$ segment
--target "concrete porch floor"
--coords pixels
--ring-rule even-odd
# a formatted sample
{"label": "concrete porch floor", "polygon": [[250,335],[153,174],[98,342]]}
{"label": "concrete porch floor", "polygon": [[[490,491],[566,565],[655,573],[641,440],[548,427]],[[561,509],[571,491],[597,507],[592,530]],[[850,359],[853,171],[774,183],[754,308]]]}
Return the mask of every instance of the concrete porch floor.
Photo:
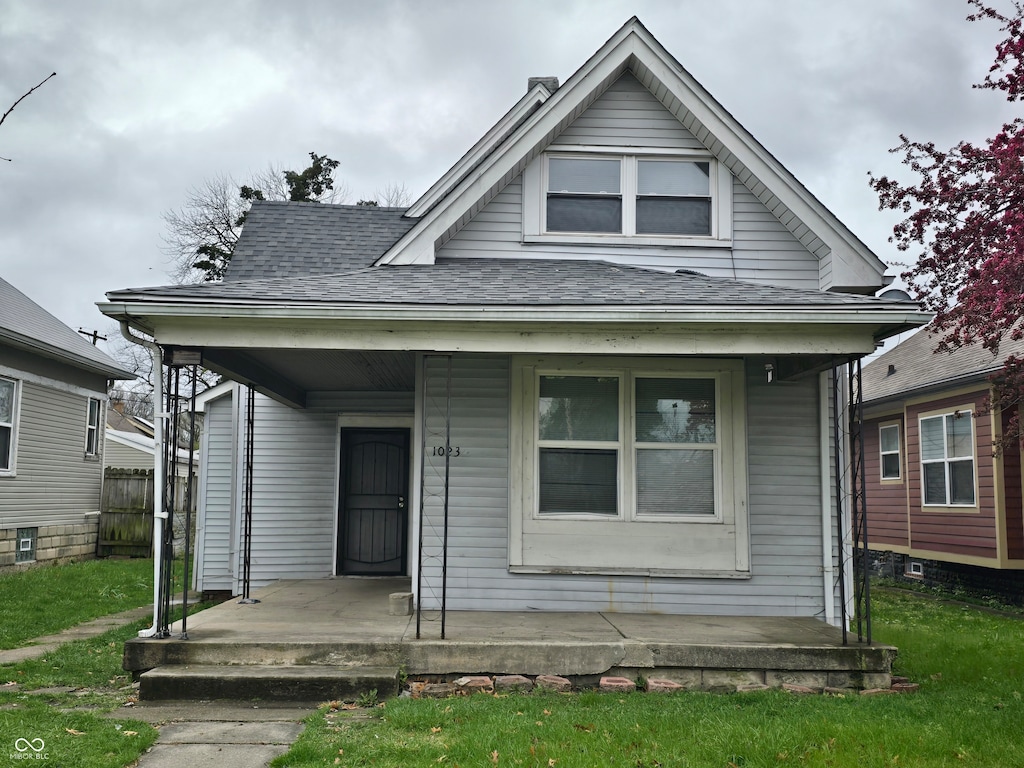
{"label": "concrete porch floor", "polygon": [[389,594],[409,591],[409,579],[335,579],[282,581],[253,592],[259,603],[239,604],[238,597],[188,618],[188,640],[181,640],[179,624],[169,639],[134,639],[125,644],[124,668],[137,673],[171,665],[210,665],[313,666],[338,668],[401,667],[409,676],[448,678],[466,674],[558,674],[586,684],[605,674],[668,678],[692,688],[723,689],[746,683],[783,684],[860,688],[888,686],[895,649],[888,645],[842,644],[842,631],[813,618],[687,616],[593,612],[577,613],[447,611],[445,640],[441,641],[438,611],[423,611],[420,639],[416,639],[416,616],[389,616]]}

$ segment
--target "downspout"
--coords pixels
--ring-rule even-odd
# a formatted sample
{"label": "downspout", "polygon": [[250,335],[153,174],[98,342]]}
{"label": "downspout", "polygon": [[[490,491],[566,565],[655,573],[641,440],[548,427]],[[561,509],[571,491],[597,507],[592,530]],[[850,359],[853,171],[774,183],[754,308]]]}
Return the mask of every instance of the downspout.
{"label": "downspout", "polygon": [[129,341],[149,349],[152,359],[151,384],[153,388],[152,399],[154,407],[154,529],[153,534],[154,550],[153,554],[154,564],[153,622],[151,627],[139,631],[137,636],[145,638],[156,636],[159,632],[159,617],[163,532],[164,522],[168,516],[163,507],[164,493],[163,438],[163,415],[161,411],[163,403],[162,368],[162,351],[156,343],[144,338],[134,335],[125,320],[120,320],[121,334]]}
{"label": "downspout", "polygon": [[819,427],[821,487],[821,497],[823,562],[822,566],[824,595],[825,621],[832,626],[836,626],[835,601],[835,572],[833,556],[833,530],[832,521],[833,501],[832,497],[831,446],[830,396],[831,386],[830,371],[824,371],[819,376]]}

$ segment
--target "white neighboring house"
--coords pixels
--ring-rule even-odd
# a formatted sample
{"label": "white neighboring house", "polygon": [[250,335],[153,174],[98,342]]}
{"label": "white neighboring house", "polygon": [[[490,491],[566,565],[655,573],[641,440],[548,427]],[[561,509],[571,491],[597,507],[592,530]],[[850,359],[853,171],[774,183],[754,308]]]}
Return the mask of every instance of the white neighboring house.
{"label": "white neighboring house", "polygon": [[[835,475],[833,455],[846,447],[834,431],[832,370],[873,351],[880,340],[928,321],[916,306],[872,296],[886,284],[885,265],[743,128],[634,17],[561,86],[552,78],[531,78],[526,95],[409,209],[260,202],[253,205],[224,282],[112,291],[101,311],[153,337],[166,354],[183,348],[232,382],[205,403],[196,574],[198,589],[242,591],[246,477],[251,478],[251,584],[286,579],[360,575],[409,575],[420,607],[460,610],[606,611],[815,617],[839,622],[844,543],[834,503],[848,491]],[[246,385],[258,392],[250,410]]]}
{"label": "white neighboring house", "polygon": [[112,380],[133,379],[134,375],[0,277],[0,569],[63,558],[87,558],[95,555],[103,478],[104,428],[108,386]]}

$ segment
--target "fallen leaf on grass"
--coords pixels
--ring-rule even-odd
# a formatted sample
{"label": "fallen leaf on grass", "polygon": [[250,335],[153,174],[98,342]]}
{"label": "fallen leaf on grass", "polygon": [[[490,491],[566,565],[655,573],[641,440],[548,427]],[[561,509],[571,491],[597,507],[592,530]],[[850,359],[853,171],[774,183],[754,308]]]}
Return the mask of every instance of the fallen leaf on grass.
{"label": "fallen leaf on grass", "polygon": [[436,727],[431,727],[431,733],[438,733],[442,731],[441,727],[434,726]]}
{"label": "fallen leaf on grass", "polygon": [[497,765],[499,761],[499,753],[497,750],[493,750],[490,756],[493,764]]}
{"label": "fallen leaf on grass", "polygon": [[65,728],[65,731],[70,734],[76,736],[85,735],[85,733],[74,729],[69,728]]}
{"label": "fallen leaf on grass", "polygon": [[589,733],[595,731],[596,727],[592,722],[587,724],[574,724],[574,728],[577,730]]}
{"label": "fallen leaf on grass", "polygon": [[133,736],[138,735],[138,732],[132,731],[128,730],[130,731],[123,731],[122,735],[127,736]]}
{"label": "fallen leaf on grass", "polygon": [[543,714],[547,716],[552,714],[550,710],[546,709],[544,709],[543,712]]}

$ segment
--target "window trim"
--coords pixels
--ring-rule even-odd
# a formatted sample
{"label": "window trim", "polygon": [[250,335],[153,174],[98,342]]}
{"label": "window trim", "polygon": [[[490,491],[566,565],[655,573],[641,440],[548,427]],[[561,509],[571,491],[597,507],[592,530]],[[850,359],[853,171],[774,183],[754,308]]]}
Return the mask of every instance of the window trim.
{"label": "window trim", "polygon": [[[585,356],[515,356],[511,368],[510,499],[508,568],[513,573],[625,574],[658,577],[750,578],[750,547],[747,502],[745,361],[738,359],[589,358]],[[716,404],[721,460],[715,488],[719,513],[715,520],[709,515],[637,516],[620,512],[619,517],[538,515],[537,422],[539,373],[588,375],[607,374],[624,369],[636,378],[655,377],[717,378]],[[631,472],[622,469],[630,484],[620,482],[619,495],[635,492]],[[632,541],[634,546],[622,547],[624,541]]]}
{"label": "window trim", "polygon": [[[90,458],[97,457],[100,453],[100,417],[102,409],[102,403],[99,398],[87,397],[85,444],[84,453],[85,457]],[[93,405],[95,403],[95,417],[94,419]]]}
{"label": "window trim", "polygon": [[13,383],[12,421],[0,424],[1,427],[10,429],[10,436],[8,466],[4,467],[0,466],[0,477],[12,477],[17,475],[17,462],[21,396],[22,392],[21,380],[10,376],[0,376],[1,380]]}
{"label": "window trim", "polygon": [[[523,243],[577,244],[582,242],[603,245],[732,247],[732,176],[728,169],[709,153],[665,148],[630,148],[591,146],[570,147],[552,146],[547,152],[534,159],[526,168],[523,175]],[[571,232],[548,232],[546,226],[548,183],[548,160],[552,158],[605,159],[616,157],[620,159],[622,214],[622,233]],[[641,160],[670,160],[709,163],[709,191],[711,202],[711,234],[707,235],[635,234],[637,186],[637,161]]]}
{"label": "window trim", "polygon": [[[918,414],[918,458],[920,469],[920,502],[922,509],[943,511],[948,510],[959,512],[980,512],[979,495],[976,422],[974,407],[969,405],[964,407],[946,408]],[[972,463],[972,487],[974,499],[972,503],[953,503],[949,502],[951,487],[949,469],[951,461],[965,461],[968,456],[960,456],[926,460],[924,456],[922,422],[938,418],[943,418],[943,446],[946,447],[946,418],[968,418],[972,426],[970,431],[971,447],[970,459]],[[945,503],[926,502],[925,464],[944,464],[944,479]]]}
{"label": "window trim", "polygon": [[[878,424],[879,466],[879,479],[882,484],[903,484],[903,458],[904,450],[902,440],[902,432],[900,422],[896,421],[894,422],[882,423]],[[897,447],[895,451],[885,451],[883,448],[882,431],[895,428],[897,436],[896,441]],[[884,459],[886,455],[891,455],[895,453],[898,460],[898,470],[896,476],[886,476],[885,472]]]}

